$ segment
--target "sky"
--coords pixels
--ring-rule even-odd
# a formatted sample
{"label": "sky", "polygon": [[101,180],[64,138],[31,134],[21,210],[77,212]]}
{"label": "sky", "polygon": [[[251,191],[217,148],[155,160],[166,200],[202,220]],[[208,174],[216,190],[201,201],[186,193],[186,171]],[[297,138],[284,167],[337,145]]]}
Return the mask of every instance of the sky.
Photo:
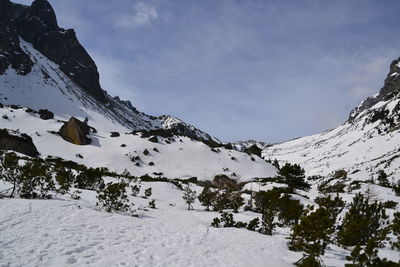
{"label": "sky", "polygon": [[[400,36],[398,32],[400,1],[394,0],[377,1],[373,0],[274,0],[120,0],[116,1],[100,0],[49,0],[56,12],[60,28],[74,28],[80,41],[94,59],[99,70],[102,87],[112,95],[118,95],[123,99],[129,99],[139,110],[151,115],[173,115],[224,141],[232,141],[253,139],[268,142],[278,142],[316,133],[336,127],[346,120],[352,108],[365,98],[378,92],[382,86],[392,60],[400,57]],[[32,0],[14,0],[19,3],[30,4]]]}

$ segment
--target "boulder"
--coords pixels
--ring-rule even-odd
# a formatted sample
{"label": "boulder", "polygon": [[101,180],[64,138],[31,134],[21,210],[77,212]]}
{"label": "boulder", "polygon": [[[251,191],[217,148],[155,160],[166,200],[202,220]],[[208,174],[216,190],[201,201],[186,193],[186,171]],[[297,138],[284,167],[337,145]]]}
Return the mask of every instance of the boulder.
{"label": "boulder", "polygon": [[39,115],[41,119],[46,120],[53,119],[54,117],[54,113],[46,109],[40,109],[38,112]]}
{"label": "boulder", "polygon": [[219,175],[215,176],[212,182],[214,186],[218,187],[219,188],[232,188],[236,187],[237,183],[236,180],[232,179],[225,175]]}
{"label": "boulder", "polygon": [[71,117],[69,121],[62,126],[59,132],[60,136],[65,140],[71,143],[78,145],[87,145],[91,143],[91,139],[86,136],[90,133],[90,128],[88,125],[74,117]]}
{"label": "boulder", "polygon": [[119,137],[120,136],[119,132],[111,132],[111,135],[109,136],[114,137]]}
{"label": "boulder", "polygon": [[262,149],[258,147],[258,146],[254,144],[254,145],[251,146],[245,149],[244,152],[250,155],[251,154],[256,155],[260,157],[261,157]]}
{"label": "boulder", "polygon": [[40,154],[39,153],[33,142],[31,137],[25,134],[20,134],[16,132],[12,132],[7,130],[8,129],[0,129],[0,149],[3,150],[12,150],[26,155],[28,156],[35,157]]}

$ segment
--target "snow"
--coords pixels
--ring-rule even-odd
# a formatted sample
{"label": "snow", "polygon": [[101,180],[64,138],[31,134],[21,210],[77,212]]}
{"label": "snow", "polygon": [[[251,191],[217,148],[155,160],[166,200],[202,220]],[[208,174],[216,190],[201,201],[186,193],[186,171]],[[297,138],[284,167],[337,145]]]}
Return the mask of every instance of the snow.
{"label": "snow", "polygon": [[[52,200],[34,200],[8,199],[0,200],[0,247],[0,262],[6,266],[245,266],[292,266],[293,259],[299,258],[302,254],[288,251],[285,236],[281,235],[268,236],[242,229],[231,228],[219,229],[210,227],[210,223],[219,213],[202,211],[197,203],[195,211],[187,211],[179,190],[168,184],[162,183],[151,183],[156,201],[157,208],[144,213],[138,218],[95,210],[93,196],[89,196],[91,192],[85,190],[80,201],[69,199],[65,197]],[[253,219],[254,215],[242,214],[242,218]]]}
{"label": "snow", "polygon": [[372,107],[364,111],[352,122],[347,122],[332,130],[318,134],[304,137],[267,147],[263,151],[263,156],[268,159],[276,159],[281,163],[287,162],[300,164],[306,171],[306,175],[326,175],[340,169],[345,169],[350,173],[357,171],[356,177],[363,175],[362,180],[367,180],[379,170],[383,170],[389,175],[389,179],[393,178],[398,181],[400,172],[400,136],[398,128],[391,131],[377,131],[380,126],[381,120],[371,123],[366,122],[370,115],[372,110],[383,108],[389,111],[389,116],[395,115],[393,109],[399,105],[399,99],[395,99],[388,101],[380,101]]}
{"label": "snow", "polygon": [[[126,169],[132,174],[138,176],[146,174],[152,175],[154,171],[160,173],[169,178],[185,178],[196,177],[200,180],[211,180],[216,174],[225,174],[240,181],[246,181],[256,177],[272,177],[276,175],[276,170],[273,166],[256,156],[254,162],[249,155],[237,151],[220,148],[218,153],[211,150],[211,148],[203,143],[184,137],[175,138],[175,141],[168,144],[164,138],[159,138],[160,143],[153,143],[138,135],[126,134],[122,131],[120,137],[110,137],[110,133],[98,124],[91,124],[91,119],[88,124],[97,128],[97,133],[91,133],[92,144],[85,146],[74,145],[64,140],[59,136],[48,132],[53,131],[58,132],[63,123],[58,121],[66,118],[56,115],[54,120],[41,120],[37,115],[25,112],[23,109],[15,110],[3,107],[0,111],[0,117],[7,114],[9,120],[0,119],[0,127],[19,131],[30,135],[42,157],[55,156],[70,160],[93,167],[107,167],[111,170],[122,173]],[[140,156],[140,161],[132,162],[131,157]],[[147,156],[142,153],[146,149],[151,153]],[[77,154],[83,155],[83,159],[76,157]],[[150,162],[154,162],[154,166],[149,166]],[[127,147],[120,147],[123,143]],[[140,162],[139,167],[134,164]]]}

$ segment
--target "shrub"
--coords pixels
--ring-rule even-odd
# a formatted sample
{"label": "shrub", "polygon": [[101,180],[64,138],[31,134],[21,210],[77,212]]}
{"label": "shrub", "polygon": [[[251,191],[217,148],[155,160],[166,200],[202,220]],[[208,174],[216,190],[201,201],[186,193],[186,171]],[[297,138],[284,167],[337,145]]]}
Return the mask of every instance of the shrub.
{"label": "shrub", "polygon": [[389,179],[388,181],[388,176],[383,170],[379,170],[378,175],[378,179],[377,177],[378,183],[379,185],[387,187],[390,186]]}
{"label": "shrub", "polygon": [[391,225],[391,229],[394,235],[396,236],[397,240],[392,242],[392,248],[398,250],[396,251],[400,251],[400,212],[396,212],[395,214],[394,212],[394,219]]}
{"label": "shrub", "polygon": [[156,209],[156,206],[154,198],[153,200],[149,202],[149,207],[153,209]]}
{"label": "shrub", "polygon": [[27,199],[36,198],[49,198],[51,197],[48,192],[55,189],[55,185],[53,180],[52,175],[48,167],[39,160],[34,160],[28,163],[21,167],[21,173],[18,190],[21,198],[29,198]]}
{"label": "shrub", "polygon": [[257,229],[260,222],[259,223],[259,219],[258,217],[250,221],[249,222],[247,225],[247,229],[251,231],[256,231],[256,229]]}
{"label": "shrub", "polygon": [[56,173],[55,177],[56,181],[58,184],[58,188],[56,188],[56,191],[59,193],[64,194],[68,193],[72,185],[75,180],[76,179],[74,174],[70,169],[64,168],[58,168],[57,170],[56,168]]}
{"label": "shrub", "polygon": [[18,158],[16,154],[14,153],[6,153],[3,158],[2,161],[2,166],[1,179],[12,184],[12,188],[9,197],[13,197],[17,190],[20,181],[21,171],[20,167],[18,163]]}
{"label": "shrub", "polygon": [[139,185],[135,185],[137,184],[131,186],[131,195],[135,197],[139,194],[141,186]]}
{"label": "shrub", "polygon": [[144,198],[146,198],[146,199],[150,197],[152,194],[152,188],[151,187],[146,189],[145,188],[144,194]]}
{"label": "shrub", "polygon": [[201,193],[198,197],[199,200],[202,205],[206,207],[206,211],[209,211],[209,208],[212,204],[217,194],[217,193],[213,191],[207,186],[205,187],[204,187]]}
{"label": "shrub", "polygon": [[88,168],[88,169],[81,171],[76,177],[76,187],[82,189],[93,190],[100,189],[104,188],[104,183],[103,179],[104,169],[100,168]]}
{"label": "shrub", "polygon": [[102,205],[106,210],[108,212],[116,211],[119,212],[123,212],[130,211],[130,206],[128,198],[126,191],[128,184],[123,182],[119,183],[108,183],[103,190],[99,190],[98,193],[97,198]]}

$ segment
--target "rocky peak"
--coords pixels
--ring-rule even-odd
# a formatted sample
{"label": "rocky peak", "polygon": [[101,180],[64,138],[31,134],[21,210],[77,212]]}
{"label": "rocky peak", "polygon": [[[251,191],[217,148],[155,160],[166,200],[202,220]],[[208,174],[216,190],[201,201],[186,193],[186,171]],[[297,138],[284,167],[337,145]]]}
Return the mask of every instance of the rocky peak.
{"label": "rocky peak", "polygon": [[79,42],[74,31],[59,28],[54,10],[48,1],[44,0],[35,0],[30,6],[26,6],[12,3],[7,0],[0,0],[0,75],[10,66],[18,71],[22,75],[29,73],[33,64],[27,55],[21,51],[19,41],[19,37],[32,44],[34,48],[40,52],[49,59],[60,66],[61,71],[85,91],[102,103],[106,102],[106,96],[99,83],[99,74],[95,63]]}
{"label": "rocky peak", "polygon": [[369,108],[373,106],[377,103],[381,101],[386,101],[391,99],[397,96],[400,91],[400,78],[399,80],[400,72],[400,57],[396,60],[392,61],[389,72],[385,80],[384,85],[380,90],[379,94],[375,95],[376,96],[369,97],[361,102],[357,107],[352,110],[349,117],[349,121],[354,120],[360,113]]}

